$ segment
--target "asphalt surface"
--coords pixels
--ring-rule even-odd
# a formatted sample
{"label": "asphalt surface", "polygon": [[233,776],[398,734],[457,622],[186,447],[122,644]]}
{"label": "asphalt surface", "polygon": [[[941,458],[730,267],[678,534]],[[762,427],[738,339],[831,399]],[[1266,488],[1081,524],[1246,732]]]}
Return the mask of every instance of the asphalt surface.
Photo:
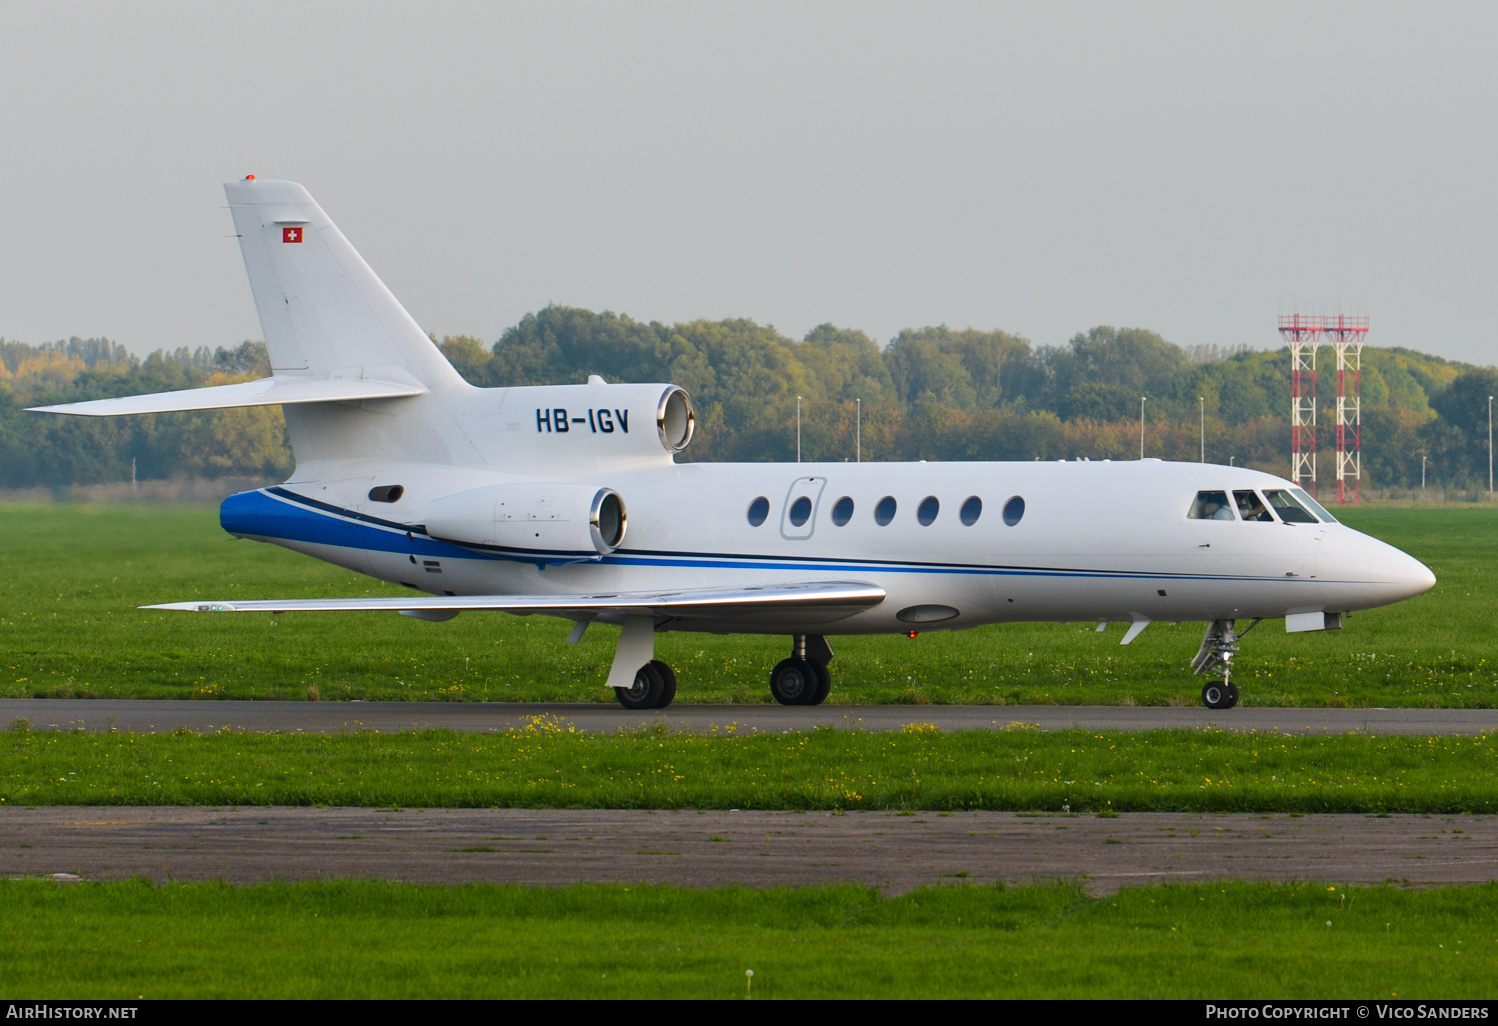
{"label": "asphalt surface", "polygon": [[293,732],[409,731],[435,728],[482,732],[522,727],[538,716],[559,717],[581,730],[611,732],[659,722],[676,731],[707,732],[732,726],[741,731],[806,730],[818,726],[857,730],[897,730],[910,723],[931,723],[945,730],[1002,729],[1021,724],[1046,730],[1073,729],[1135,731],[1174,728],[1274,731],[1293,734],[1363,732],[1376,734],[1467,735],[1498,730],[1498,709],[1313,709],[1246,707],[1218,712],[1199,707],[1079,706],[823,706],[810,708],[757,705],[678,704],[657,712],[630,712],[614,703],[281,702],[228,701],[0,699],[0,728],[24,717],[33,729],[147,732],[187,728],[197,732],[223,729]]}
{"label": "asphalt surface", "polygon": [[921,885],[1079,879],[1096,895],[1132,885],[1225,879],[1414,885],[1480,883],[1498,876],[1498,817],[1436,816],[1126,814],[1117,816],[967,812],[949,814],[544,810],[388,810],[344,808],[52,807],[0,809],[0,873],[11,877],[56,875],[60,878],[255,881],[340,878],[400,880],[427,883],[490,882],[555,885],[579,882],[654,882],[696,887],[803,885],[854,880],[896,894]]}

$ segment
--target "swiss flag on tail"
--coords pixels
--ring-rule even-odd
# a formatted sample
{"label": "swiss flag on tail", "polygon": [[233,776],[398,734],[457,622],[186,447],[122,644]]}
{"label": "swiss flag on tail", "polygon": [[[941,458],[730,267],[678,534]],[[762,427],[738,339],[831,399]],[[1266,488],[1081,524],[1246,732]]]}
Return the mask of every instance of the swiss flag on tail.
{"label": "swiss flag on tail", "polygon": [[282,236],[283,243],[298,243],[302,242],[303,236],[303,228],[300,226],[284,226]]}

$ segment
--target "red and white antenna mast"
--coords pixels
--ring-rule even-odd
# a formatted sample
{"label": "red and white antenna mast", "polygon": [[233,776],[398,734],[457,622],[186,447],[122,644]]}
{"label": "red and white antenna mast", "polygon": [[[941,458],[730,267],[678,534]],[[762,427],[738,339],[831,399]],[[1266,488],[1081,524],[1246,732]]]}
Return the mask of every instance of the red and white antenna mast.
{"label": "red and white antenna mast", "polygon": [[1289,348],[1291,361],[1291,480],[1316,495],[1316,352],[1321,336],[1324,318],[1318,316],[1297,314],[1281,315],[1278,320],[1279,331]]}
{"label": "red and white antenna mast", "polygon": [[[1348,316],[1340,314],[1325,318],[1322,328],[1328,343],[1336,352],[1336,377],[1337,391],[1336,414],[1336,475],[1338,504],[1347,502],[1346,482],[1349,477],[1355,480],[1355,501],[1360,505],[1361,493],[1360,452],[1360,415],[1361,353],[1369,327],[1368,316]],[[1349,371],[1351,375],[1352,392],[1348,394]]]}

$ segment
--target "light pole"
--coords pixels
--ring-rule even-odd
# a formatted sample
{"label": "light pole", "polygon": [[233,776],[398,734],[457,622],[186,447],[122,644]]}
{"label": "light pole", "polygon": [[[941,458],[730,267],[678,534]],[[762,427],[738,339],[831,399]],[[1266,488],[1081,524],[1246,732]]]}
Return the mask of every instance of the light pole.
{"label": "light pole", "polygon": [[1493,432],[1493,421],[1492,414],[1494,397],[1490,395],[1488,399],[1488,430],[1489,452],[1490,502],[1493,498],[1494,488]]}
{"label": "light pole", "polygon": [[861,398],[856,399],[856,462],[861,462]]}
{"label": "light pole", "polygon": [[1201,451],[1200,462],[1205,464],[1204,445],[1205,430],[1204,423],[1204,397],[1199,397],[1200,411],[1200,441]]}
{"label": "light pole", "polygon": [[801,463],[801,402],[802,398],[799,394],[797,397],[797,463]]}
{"label": "light pole", "polygon": [[1422,481],[1421,485],[1422,497],[1426,487],[1426,471],[1427,455],[1422,454]]}
{"label": "light pole", "polygon": [[1142,396],[1140,402],[1140,459],[1144,460],[1145,446],[1145,407],[1146,397]]}

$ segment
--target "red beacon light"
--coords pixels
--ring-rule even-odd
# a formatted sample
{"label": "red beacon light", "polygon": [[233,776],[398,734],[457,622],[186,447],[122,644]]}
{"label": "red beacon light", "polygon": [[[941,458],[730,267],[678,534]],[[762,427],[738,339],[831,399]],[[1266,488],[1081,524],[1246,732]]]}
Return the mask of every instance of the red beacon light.
{"label": "red beacon light", "polygon": [[251,181],[255,180],[256,176],[254,174],[250,174],[244,177],[243,181]]}

